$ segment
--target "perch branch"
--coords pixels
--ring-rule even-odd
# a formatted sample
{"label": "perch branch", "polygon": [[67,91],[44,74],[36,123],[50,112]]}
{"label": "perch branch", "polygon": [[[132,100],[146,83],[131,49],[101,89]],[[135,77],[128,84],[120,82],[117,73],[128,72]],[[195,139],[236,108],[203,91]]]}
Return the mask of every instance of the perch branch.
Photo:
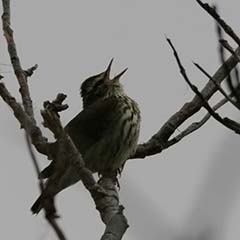
{"label": "perch branch", "polygon": [[[44,119],[44,123],[54,134],[57,139],[64,144],[61,153],[65,153],[62,157],[64,163],[70,164],[66,167],[72,167],[78,174],[84,185],[90,192],[100,213],[102,219],[106,226],[106,230],[102,238],[103,239],[107,239],[120,240],[128,227],[127,221],[123,213],[123,207],[119,203],[119,199],[115,183],[111,178],[104,177],[98,184],[93,177],[91,171],[84,167],[84,163],[79,152],[77,150],[71,139],[65,132],[60,121],[58,112],[65,110],[69,106],[61,104],[66,96],[60,93],[55,101],[51,103],[47,101],[44,104],[44,110],[41,112]],[[37,126],[34,116],[30,94],[27,82],[27,77],[31,76],[38,66],[36,65],[25,71],[21,68],[20,60],[18,56],[13,36],[13,32],[10,26],[10,7],[9,0],[2,0],[3,6],[3,13],[2,17],[4,34],[8,45],[8,50],[13,68],[19,84],[24,110],[22,107],[9,92],[3,83],[0,81],[0,94],[4,101],[10,106],[13,111],[15,116],[30,137],[28,141],[29,150],[35,165],[38,176],[40,174],[37,163],[30,145],[30,140],[39,152],[43,153],[52,159],[50,148],[53,146],[48,144],[47,139],[43,137],[41,131]],[[40,180],[40,187],[43,192],[43,205],[46,211],[46,218],[54,229],[60,239],[66,239],[58,227],[54,217],[55,217],[55,209],[53,203],[54,190],[65,169],[61,169],[64,170],[60,171],[47,181],[45,188]]]}
{"label": "perch branch", "polygon": [[[45,194],[50,195],[54,195],[58,184],[64,176],[66,169],[70,167],[76,171],[79,176],[79,180],[81,179],[85,187],[90,193],[100,214],[103,221],[106,225],[106,229],[102,239],[107,239],[120,240],[128,227],[127,221],[123,213],[123,209],[121,205],[119,205],[119,198],[114,181],[110,178],[104,177],[98,184],[94,179],[90,170],[86,168],[84,162],[80,153],[79,153],[71,139],[62,126],[60,121],[58,111],[62,111],[66,105],[62,105],[62,103],[65,98],[65,94],[59,94],[56,99],[50,103],[49,101],[44,103],[44,109],[41,113],[44,120],[44,126],[48,128],[52,131],[59,142],[61,150],[61,159],[56,161],[56,168],[58,169],[55,174],[49,178],[45,190]],[[109,234],[115,238],[108,238]]]}

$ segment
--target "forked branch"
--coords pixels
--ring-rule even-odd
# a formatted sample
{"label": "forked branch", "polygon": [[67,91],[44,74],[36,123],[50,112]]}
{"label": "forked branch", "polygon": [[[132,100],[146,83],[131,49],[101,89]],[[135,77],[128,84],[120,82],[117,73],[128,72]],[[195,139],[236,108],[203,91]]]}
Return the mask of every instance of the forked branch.
{"label": "forked branch", "polygon": [[[59,179],[64,175],[66,163],[77,171],[81,180],[90,193],[94,201],[103,221],[106,225],[106,230],[101,240],[109,239],[114,240],[120,240],[128,227],[127,221],[123,213],[123,208],[119,203],[119,197],[113,180],[109,178],[105,178],[98,184],[93,177],[91,171],[85,168],[81,155],[77,150],[70,137],[65,133],[60,120],[59,112],[65,110],[68,106],[62,103],[66,96],[60,93],[53,102],[46,101],[44,104],[44,110],[41,112],[44,119],[44,125],[51,130],[58,141],[61,142],[61,147],[62,158],[58,162],[60,171],[55,174],[48,180],[45,187],[40,178],[39,184],[43,195],[43,206],[45,210],[45,215],[47,220],[54,230],[60,240],[66,239],[63,232],[58,225],[55,217],[57,216],[53,198],[55,189]],[[23,104],[23,108],[10,93],[2,81],[0,81],[0,94],[4,101],[9,105],[13,112],[21,127],[25,129],[27,135],[26,138],[28,144],[28,148],[33,161],[38,177],[40,173],[36,158],[32,150],[31,143],[35,146],[38,151],[54,161],[57,161],[52,153],[57,151],[57,149],[52,149],[52,145],[43,135],[35,120],[32,106],[32,102],[28,85],[27,78],[33,74],[37,67],[36,65],[24,71],[21,66],[20,59],[17,54],[16,46],[13,35],[13,32],[10,26],[10,0],[2,0],[3,10],[2,20],[3,24],[3,31],[7,42],[9,54],[14,71],[20,87],[20,92]]]}

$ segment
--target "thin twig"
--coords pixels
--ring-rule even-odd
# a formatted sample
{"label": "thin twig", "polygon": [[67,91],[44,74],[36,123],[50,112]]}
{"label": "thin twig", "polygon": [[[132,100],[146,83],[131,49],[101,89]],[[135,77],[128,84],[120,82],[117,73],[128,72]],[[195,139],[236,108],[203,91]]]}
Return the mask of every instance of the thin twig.
{"label": "thin twig", "polygon": [[214,79],[212,79],[211,75],[206,72],[206,70],[205,70],[197,63],[193,63],[199,70],[213,82],[217,88],[227,100],[231,103],[237,108],[240,110],[240,106],[233,100],[229,97],[227,93],[222,89],[220,85],[215,82]]}
{"label": "thin twig", "polygon": [[207,11],[209,15],[211,15],[224,30],[238,45],[239,47],[240,45],[240,39],[230,26],[223,20],[213,7],[210,6],[210,5],[199,0],[196,0],[199,5],[206,11]]}
{"label": "thin twig", "polygon": [[[48,208],[49,210],[49,206],[44,206],[46,219],[47,219],[49,223],[52,227],[59,239],[60,240],[66,240],[66,238],[63,232],[57,223],[55,219],[53,214],[49,214],[47,211]],[[34,153],[31,142],[30,141],[29,135],[27,131],[25,131],[25,136],[29,153],[33,162],[34,168],[36,172],[37,176],[40,176],[40,168],[38,164],[37,159]],[[44,192],[44,185],[43,181],[41,177],[39,177],[39,183],[40,191],[43,192]],[[48,204],[49,202],[52,203],[52,200],[44,201],[44,203]]]}
{"label": "thin twig", "polygon": [[[238,60],[240,63],[240,58],[236,53],[234,50],[227,41],[228,40],[222,39],[219,40],[219,41],[224,48],[228,50],[231,54],[235,56]],[[237,65],[234,69],[236,83],[237,83],[235,88],[236,94],[237,96],[238,94],[237,88],[238,90],[240,83],[240,81],[238,67]]]}
{"label": "thin twig", "polygon": [[[192,100],[186,103],[166,121],[158,131],[146,142],[138,145],[137,149],[134,155],[129,158],[132,159],[138,158],[139,159],[156,154],[161,152],[168,147],[168,141],[177,128],[178,128],[188,119],[200,110],[203,106],[203,102],[198,96],[194,96]],[[233,54],[219,67],[212,77],[217,84],[220,84],[239,61]],[[204,87],[201,92],[202,96],[207,100],[210,99],[217,90],[215,85],[210,79]],[[240,47],[238,47],[235,52],[239,57],[240,53]]]}
{"label": "thin twig", "polygon": [[231,46],[226,39],[219,39],[219,42],[222,46],[223,47],[227,50],[238,59],[239,62],[240,60],[240,59],[238,55],[237,55],[235,51]]}
{"label": "thin twig", "polygon": [[[199,122],[195,122],[193,123],[184,130],[179,134],[173,138],[168,141],[168,147],[169,147],[177,143],[185,137],[199,129],[201,127],[210,119],[211,116],[208,112]],[[224,105],[228,102],[228,99],[224,98],[215,105],[211,108],[215,111],[222,107]],[[232,94],[227,97],[230,98],[233,96]]]}
{"label": "thin twig", "polygon": [[[21,106],[18,102],[16,102],[15,98],[11,96],[9,92],[6,88],[4,84],[1,81],[0,83],[0,94],[3,99],[12,109],[16,118],[17,118],[22,126],[30,126],[32,125],[30,117],[25,113]],[[28,136],[26,135],[27,147],[28,145],[29,152],[33,161],[37,174],[39,177],[40,170],[38,166],[37,161],[32,149],[30,141]],[[56,224],[58,223],[52,224],[55,220],[52,220],[50,216],[50,214],[45,214],[47,215],[47,219],[52,226],[54,230],[57,234],[61,231],[59,227],[57,228],[55,227],[59,225]],[[45,190],[44,189],[44,186],[42,181],[40,178],[39,186],[41,191]],[[63,240],[66,238],[60,238],[59,239]],[[26,130],[26,134],[27,134],[27,128]],[[63,235],[58,235],[60,236],[64,235],[62,234]],[[28,131],[30,131],[29,128]]]}
{"label": "thin twig", "polygon": [[[219,42],[219,54],[221,63],[224,63],[225,61],[225,53],[223,45],[221,44],[221,40],[223,37],[223,35],[221,27],[217,24],[216,25],[216,30]],[[234,105],[239,105],[240,107],[239,103],[240,99],[238,95],[236,94],[236,90],[233,83],[233,79],[232,79],[230,71],[226,79],[228,86],[230,90],[234,95],[236,99],[236,104]],[[228,70],[227,67],[226,65],[226,70]],[[216,6],[214,10],[216,11]],[[225,41],[225,44],[227,47],[226,43]],[[235,68],[236,70],[236,67]]]}
{"label": "thin twig", "polygon": [[14,71],[17,79],[20,86],[19,90],[23,101],[23,105],[26,112],[34,121],[33,115],[34,116],[32,104],[32,99],[31,101],[29,89],[27,83],[27,79],[23,69],[22,69],[19,57],[18,58],[16,46],[13,36],[13,30],[11,29],[10,12],[10,1],[8,0],[2,0],[3,8],[2,21],[3,25],[3,29],[4,35],[6,39],[8,47],[8,51]]}
{"label": "thin twig", "polygon": [[[33,162],[34,168],[37,175],[38,176],[40,176],[40,168],[38,164],[37,159],[34,153],[31,142],[30,141],[29,135],[26,129],[25,132],[25,137],[29,153]],[[39,178],[39,184],[41,193],[42,192],[44,191],[44,184],[42,178]]]}
{"label": "thin twig", "polygon": [[26,70],[24,70],[25,75],[27,76],[25,77],[31,77],[36,69],[38,68],[38,65],[36,64],[30,68]]}
{"label": "thin twig", "polygon": [[240,134],[240,124],[230,119],[226,118],[223,119],[220,115],[215,112],[208,103],[207,101],[199,91],[195,85],[193,85],[189,79],[183,66],[181,63],[180,59],[176,50],[174,46],[169,38],[167,38],[167,41],[172,49],[176,60],[178,64],[180,71],[183,77],[190,87],[195,94],[203,101],[203,105],[212,117],[214,118],[223,125],[237,133]]}

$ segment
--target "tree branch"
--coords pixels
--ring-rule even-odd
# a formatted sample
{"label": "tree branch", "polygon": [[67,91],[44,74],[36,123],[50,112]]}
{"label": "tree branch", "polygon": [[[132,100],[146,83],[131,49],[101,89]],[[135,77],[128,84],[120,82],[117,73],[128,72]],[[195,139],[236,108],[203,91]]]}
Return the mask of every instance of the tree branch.
{"label": "tree branch", "polygon": [[[197,94],[190,102],[184,104],[181,109],[170,117],[163,125],[158,132],[151,137],[148,141],[142,144],[139,144],[137,149],[135,153],[130,159],[138,158],[142,158],[162,152],[165,149],[169,147],[168,140],[178,127],[197,112],[203,107],[203,103]],[[212,96],[217,90],[215,83],[219,85],[229,74],[235,67],[239,61],[240,51],[239,46],[235,51],[233,55],[228,58],[216,72],[202,90],[201,94],[206,101],[212,97]],[[207,4],[203,3],[199,0],[196,0],[202,8],[204,8],[219,24],[224,30],[228,34],[235,40],[240,47],[240,40],[234,32],[229,25],[226,24],[224,20],[220,18],[216,11]],[[230,119],[230,124],[232,124]]]}
{"label": "tree branch", "polygon": [[[199,129],[201,127],[210,119],[211,116],[208,112],[199,122],[195,122],[193,123],[184,130],[179,134],[175,137],[169,140],[168,143],[168,147],[169,147],[177,143],[185,137]],[[222,100],[217,103],[217,104],[212,107],[213,111],[215,111],[222,107],[222,106],[228,102],[228,99],[224,98]],[[233,96],[232,94],[227,97],[230,98]]]}
{"label": "tree branch", "polygon": [[[123,207],[119,205],[119,197],[115,186],[115,182],[110,178],[103,178],[99,184],[95,180],[92,175],[91,171],[84,167],[84,163],[80,154],[73,143],[71,139],[65,132],[60,121],[58,112],[65,110],[68,107],[62,103],[66,96],[61,93],[51,104],[48,100],[44,104],[44,110],[41,112],[44,119],[44,123],[54,134],[61,144],[61,158],[58,165],[59,169],[56,174],[47,181],[46,186],[44,186],[41,180],[39,184],[43,195],[43,206],[46,212],[46,218],[58,236],[58,238],[62,240],[66,239],[63,233],[59,227],[55,219],[56,215],[53,199],[56,187],[64,174],[66,170],[65,167],[74,169],[77,173],[79,177],[92,196],[103,221],[106,225],[106,230],[102,239],[109,239],[120,240],[128,227],[127,221],[123,214]],[[22,69],[13,36],[13,32],[10,26],[10,5],[9,0],[2,0],[3,8],[3,13],[2,18],[4,34],[8,45],[8,50],[12,65],[20,87],[20,91],[24,109],[9,92],[2,81],[0,84],[0,94],[4,101],[9,105],[18,121],[20,122],[22,128],[26,129],[28,147],[38,175],[40,174],[36,159],[31,148],[30,140],[39,152],[45,154],[49,159],[58,160],[53,158],[52,147],[43,136],[41,130],[36,124],[34,116],[30,94],[27,82],[27,77],[31,76],[38,66],[36,65],[25,71]],[[114,237],[109,238],[110,235]]]}
{"label": "tree branch", "polygon": [[230,119],[226,118],[223,119],[220,115],[215,112],[214,111],[203,96],[198,90],[196,86],[191,83],[181,62],[177,52],[170,39],[167,39],[168,42],[172,49],[177,62],[181,73],[183,77],[190,87],[195,94],[203,101],[203,105],[207,111],[208,111],[211,116],[223,125],[232,130],[236,133],[240,134],[240,124]]}
{"label": "tree branch", "polygon": [[[45,216],[49,223],[52,227],[56,234],[60,240],[66,240],[66,238],[63,232],[57,223],[55,219],[55,216],[51,214],[50,213],[54,212],[53,199],[47,199],[47,201],[44,201],[44,204]],[[38,177],[39,175],[40,177],[40,169],[38,164],[37,159],[34,153],[30,140],[30,139],[28,134],[26,130],[25,135],[29,153],[33,161],[34,167]],[[44,184],[41,178],[39,178],[39,187],[41,192],[44,192]]]}
{"label": "tree branch", "polygon": [[[55,159],[56,163],[56,174],[53,174],[48,180],[44,194],[52,196],[56,194],[57,186],[67,171],[67,169],[74,169],[74,170],[82,181],[85,187],[90,193],[96,205],[97,210],[100,212],[101,218],[106,225],[106,230],[103,239],[107,239],[120,240],[128,227],[127,221],[123,214],[122,208],[119,204],[119,198],[115,184],[112,178],[105,177],[101,179],[99,183],[95,181],[90,170],[86,168],[81,155],[78,151],[71,139],[62,126],[58,115],[55,111],[57,108],[53,105],[57,105],[61,112],[61,105],[63,98],[58,101],[58,97],[51,103],[49,102],[45,102],[45,108],[41,111],[44,121],[44,126],[50,129],[58,141],[60,151],[59,153],[60,159]],[[109,234],[115,238],[104,238]],[[61,94],[57,96],[63,96],[63,94]],[[55,151],[59,151],[56,148]]]}
{"label": "tree branch", "polygon": [[212,78],[211,75],[207,73],[207,71],[202,68],[198,63],[194,63],[195,66],[206,76],[212,81],[213,81],[213,82],[217,88],[228,101],[233,105],[240,110],[240,106],[238,106],[238,104],[232,100],[232,98],[228,96],[226,92],[222,89],[220,85],[215,82]]}
{"label": "tree branch", "polygon": [[23,101],[23,105],[26,112],[32,119],[32,121],[36,121],[33,119],[34,115],[32,105],[32,101],[30,97],[30,94],[29,89],[27,83],[27,77],[23,70],[21,66],[20,60],[17,54],[17,51],[15,43],[13,36],[13,30],[11,29],[10,12],[10,1],[8,0],[2,0],[3,8],[2,21],[3,25],[3,29],[4,35],[6,39],[8,47],[8,51],[14,71],[21,89],[19,89]]}
{"label": "tree branch", "polygon": [[[139,144],[136,153],[130,158],[133,159],[138,158],[142,158],[159,153],[169,147],[168,140],[179,126],[180,126],[188,119],[201,109],[203,107],[203,103],[201,99],[196,95],[191,101],[186,103],[163,124],[159,131],[155,134],[146,142],[142,144]],[[235,54],[229,57],[215,73],[211,78],[218,84],[220,84],[234,67],[235,67],[238,62],[238,58],[235,57]],[[201,94],[206,100],[210,99],[217,90],[215,85],[210,79],[202,90]],[[240,56],[240,48],[238,47],[235,52],[236,55]]]}
{"label": "tree branch", "polygon": [[227,24],[226,23],[219,15],[213,7],[209,6],[209,4],[205,3],[204,3],[200,0],[196,0],[197,3],[210,15],[214,18],[217,22],[231,38],[236,42],[239,47],[240,45],[240,39],[231,27]]}

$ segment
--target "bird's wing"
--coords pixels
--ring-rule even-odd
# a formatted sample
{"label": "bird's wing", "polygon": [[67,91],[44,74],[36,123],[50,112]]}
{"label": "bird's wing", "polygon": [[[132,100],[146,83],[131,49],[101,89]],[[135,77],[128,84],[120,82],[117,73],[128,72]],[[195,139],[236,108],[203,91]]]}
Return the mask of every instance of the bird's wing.
{"label": "bird's wing", "polygon": [[[108,136],[117,126],[118,121],[121,116],[121,112],[120,103],[117,98],[112,97],[107,99],[99,101],[89,106],[82,111],[77,115],[66,125],[65,129],[72,139],[79,152],[83,155],[94,145],[99,141],[103,140],[103,138]],[[54,171],[54,166],[55,164],[53,160],[41,173],[40,176],[43,178],[47,178],[51,176]]]}
{"label": "bird's wing", "polygon": [[112,97],[107,99],[99,101],[93,104],[86,108],[82,111],[69,122],[65,128],[65,129],[71,137],[76,146],[80,151],[83,155],[89,148],[112,132],[117,125],[118,120],[121,116],[121,112],[119,99],[115,98],[116,97]]}

